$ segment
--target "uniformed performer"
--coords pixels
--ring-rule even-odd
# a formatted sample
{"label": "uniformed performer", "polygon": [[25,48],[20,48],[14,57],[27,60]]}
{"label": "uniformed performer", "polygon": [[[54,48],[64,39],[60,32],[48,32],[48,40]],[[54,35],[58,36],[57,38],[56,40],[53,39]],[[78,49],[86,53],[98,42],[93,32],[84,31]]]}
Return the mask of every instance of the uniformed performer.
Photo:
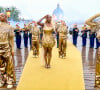
{"label": "uniformed performer", "polygon": [[95,36],[95,32],[92,32],[90,29],[89,33],[90,43],[90,48],[94,48]]}
{"label": "uniformed performer", "polygon": [[21,32],[22,32],[20,27],[17,23],[16,26],[16,27],[14,31],[15,33],[16,41],[16,45],[18,49],[21,49]]}
{"label": "uniformed performer", "polygon": [[[100,13],[97,14],[96,14],[88,19],[86,22],[86,24],[90,26],[91,28],[91,32],[96,32],[97,33],[97,37],[100,42],[100,21],[96,21],[94,20],[100,17]],[[95,84],[96,88],[98,86],[100,86],[100,45],[98,49],[97,48],[96,59],[96,72],[95,75],[96,73],[95,78]]]}
{"label": "uniformed performer", "polygon": [[7,24],[7,18],[5,14],[1,13],[0,14],[0,22],[1,20],[0,27],[0,88],[6,85],[7,83],[7,88],[12,88],[14,84],[16,81],[14,70],[14,62],[13,58],[14,54],[14,28]]}
{"label": "uniformed performer", "polygon": [[88,31],[86,26],[85,24],[83,28],[82,26],[82,32],[81,30],[82,34],[82,45],[83,47],[86,46],[87,33]]}
{"label": "uniformed performer", "polygon": [[24,28],[22,29],[24,33],[23,35],[24,39],[24,47],[27,48],[28,46],[28,35],[29,29],[28,29],[26,24],[24,24]]}
{"label": "uniformed performer", "polygon": [[42,47],[42,43],[43,31],[43,27],[39,27],[40,29],[40,47]]}
{"label": "uniformed performer", "polygon": [[59,35],[59,57],[62,58],[66,57],[66,49],[67,43],[66,45],[67,41],[67,36],[68,30],[65,22],[63,21],[61,21],[61,24],[58,29]]}
{"label": "uniformed performer", "polygon": [[73,43],[76,47],[77,45],[77,41],[79,29],[78,30],[77,24],[75,24],[73,30]]}

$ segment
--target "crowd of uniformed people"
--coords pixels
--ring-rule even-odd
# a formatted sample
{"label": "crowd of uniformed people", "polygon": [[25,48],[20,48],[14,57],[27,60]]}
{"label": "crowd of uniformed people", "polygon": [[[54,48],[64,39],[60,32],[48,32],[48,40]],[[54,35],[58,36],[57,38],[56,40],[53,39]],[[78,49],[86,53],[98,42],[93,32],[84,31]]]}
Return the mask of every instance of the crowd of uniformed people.
{"label": "crowd of uniformed people", "polygon": [[[97,38],[96,37],[97,33],[96,35],[96,32],[91,32],[90,28],[88,27],[86,26],[88,25],[85,25],[81,28],[79,29],[77,24],[75,24],[72,29],[71,31],[69,29],[69,32],[71,32],[70,34],[72,35],[73,44],[76,46],[77,46],[78,37],[81,37],[82,39],[82,41],[81,42],[83,47],[85,47],[87,44],[87,39],[89,39],[89,43],[88,43],[90,48],[94,48],[97,49],[100,45],[100,44]],[[29,25],[24,24],[24,27],[23,28],[19,28],[21,27],[17,24],[16,23],[16,27],[14,31],[15,32],[16,44],[17,48],[20,49],[21,49],[21,42],[23,37],[24,40],[24,47],[27,48],[29,44],[31,47],[32,42],[31,38],[32,40],[32,34],[30,30],[31,29],[27,27],[29,27]],[[40,29],[40,45],[41,43],[43,33],[41,27]],[[59,37],[58,33],[56,34],[57,44],[57,48],[59,43],[58,44],[59,39],[58,41]],[[28,41],[29,39],[29,43],[28,45]],[[96,45],[96,46],[93,45],[97,44]],[[22,35],[23,32],[23,36]]]}
{"label": "crowd of uniformed people", "polygon": [[[91,32],[90,26],[89,28],[87,25],[82,26],[84,27],[78,28],[78,26],[76,23],[73,27],[73,29],[72,27],[70,31],[69,29],[70,34],[72,35],[73,43],[76,47],[77,45],[78,37],[81,37],[82,39],[83,40],[79,42],[81,42],[83,47],[85,47],[87,44],[87,39],[89,39],[89,43],[88,43],[90,48],[94,48],[97,49],[100,45],[100,43],[97,37],[96,38],[97,34],[96,32]],[[96,45],[96,46],[93,45],[97,44]]]}

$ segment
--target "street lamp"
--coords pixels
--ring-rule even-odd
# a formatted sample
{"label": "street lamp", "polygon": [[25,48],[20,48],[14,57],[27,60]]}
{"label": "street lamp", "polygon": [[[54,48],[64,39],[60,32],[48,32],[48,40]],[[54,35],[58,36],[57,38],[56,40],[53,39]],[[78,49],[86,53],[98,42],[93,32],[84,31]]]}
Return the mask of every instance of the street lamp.
{"label": "street lamp", "polygon": [[7,18],[10,18],[11,16],[11,11],[8,7],[6,11]]}

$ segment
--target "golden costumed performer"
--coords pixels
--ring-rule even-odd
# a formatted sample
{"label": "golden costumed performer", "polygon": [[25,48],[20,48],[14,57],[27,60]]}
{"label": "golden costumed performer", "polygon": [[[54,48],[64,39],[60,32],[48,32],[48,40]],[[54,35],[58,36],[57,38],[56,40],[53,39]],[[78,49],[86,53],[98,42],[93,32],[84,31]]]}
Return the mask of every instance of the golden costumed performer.
{"label": "golden costumed performer", "polygon": [[[95,31],[97,32],[97,37],[100,43],[100,21],[93,21],[96,19],[100,17],[100,13],[97,14],[89,18],[86,22],[86,24],[90,26],[92,32],[96,32]],[[100,45],[99,47],[96,54],[96,71],[95,80],[95,84],[96,88],[98,86],[100,86]]]}
{"label": "golden costumed performer", "polygon": [[40,56],[39,55],[39,43],[40,37],[39,39],[40,34],[40,30],[37,26],[37,22],[34,22],[33,20],[34,26],[31,30],[32,36],[32,45],[33,55],[36,57]]}
{"label": "golden costumed performer", "polygon": [[[43,33],[42,44],[44,52],[44,57],[43,55],[45,62],[45,68],[50,68],[50,63],[52,55],[52,48],[53,48],[55,44],[55,40],[53,35],[54,29],[52,22],[52,17],[49,15],[47,15],[45,16],[38,21],[38,23],[41,27],[42,25],[43,30]],[[41,23],[43,19],[46,19],[46,22],[45,23]]]}
{"label": "golden costumed performer", "polygon": [[66,57],[66,48],[67,44],[66,46],[67,41],[65,40],[67,40],[67,36],[68,30],[65,22],[63,21],[61,21],[61,24],[59,28],[58,27],[59,37],[59,57],[62,58]]}
{"label": "golden costumed performer", "polygon": [[14,63],[13,59],[14,53],[14,40],[13,42],[14,38],[13,40],[14,34],[14,28],[13,28],[9,25],[7,23],[7,18],[5,14],[1,13],[0,16],[0,22],[1,20],[0,29],[0,87],[2,87],[7,84],[7,88],[12,88],[14,83],[16,82],[15,78],[14,67]]}

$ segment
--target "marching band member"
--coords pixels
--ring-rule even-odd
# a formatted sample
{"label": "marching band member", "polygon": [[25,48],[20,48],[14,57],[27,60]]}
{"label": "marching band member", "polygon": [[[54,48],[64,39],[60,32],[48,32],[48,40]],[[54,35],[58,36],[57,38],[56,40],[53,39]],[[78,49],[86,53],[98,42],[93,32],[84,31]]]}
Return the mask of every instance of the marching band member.
{"label": "marching band member", "polygon": [[83,28],[82,26],[82,32],[81,30],[82,34],[82,45],[83,47],[86,46],[87,33],[88,31],[86,26],[85,24]]}
{"label": "marching band member", "polygon": [[23,35],[24,39],[24,45],[26,49],[28,46],[28,34],[29,30],[26,24],[24,24],[24,28],[22,29],[24,33]]}
{"label": "marching band member", "polygon": [[75,24],[73,30],[73,43],[76,47],[77,45],[77,41],[79,29],[78,30],[77,24]]}
{"label": "marching band member", "polygon": [[15,33],[16,41],[16,45],[18,49],[21,49],[20,45],[21,47],[21,32],[22,32],[20,27],[17,23],[16,26],[16,27],[14,31]]}

